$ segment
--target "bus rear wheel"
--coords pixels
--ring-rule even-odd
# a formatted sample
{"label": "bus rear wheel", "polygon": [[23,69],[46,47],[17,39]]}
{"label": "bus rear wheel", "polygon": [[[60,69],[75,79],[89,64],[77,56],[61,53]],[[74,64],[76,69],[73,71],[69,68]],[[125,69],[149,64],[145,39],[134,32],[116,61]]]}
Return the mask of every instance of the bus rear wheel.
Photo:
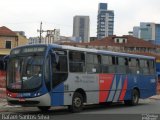
{"label": "bus rear wheel", "polygon": [[78,112],[82,111],[83,107],[83,97],[80,93],[76,92],[75,92],[72,99],[72,105],[68,106],[69,111],[72,112]]}
{"label": "bus rear wheel", "polygon": [[131,95],[132,99],[130,100],[126,100],[123,102],[127,105],[129,105],[133,106],[138,105],[139,101],[139,95],[140,97],[139,92],[137,89],[134,89],[132,92],[132,97]]}
{"label": "bus rear wheel", "polygon": [[50,108],[50,106],[38,106],[38,108],[40,111],[47,112]]}

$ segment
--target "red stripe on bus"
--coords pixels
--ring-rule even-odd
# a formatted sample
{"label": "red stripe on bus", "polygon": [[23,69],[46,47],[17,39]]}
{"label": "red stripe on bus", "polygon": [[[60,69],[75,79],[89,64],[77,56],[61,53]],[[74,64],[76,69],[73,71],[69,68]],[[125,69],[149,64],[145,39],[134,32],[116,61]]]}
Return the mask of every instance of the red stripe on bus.
{"label": "red stripe on bus", "polygon": [[99,96],[99,102],[106,102],[107,99],[109,94],[109,91],[111,87],[114,76],[113,74],[100,74],[99,77],[99,91],[100,89]]}
{"label": "red stripe on bus", "polygon": [[119,99],[120,101],[124,100],[124,98],[126,93],[127,87],[127,83],[128,79],[127,76],[124,82],[123,86]]}

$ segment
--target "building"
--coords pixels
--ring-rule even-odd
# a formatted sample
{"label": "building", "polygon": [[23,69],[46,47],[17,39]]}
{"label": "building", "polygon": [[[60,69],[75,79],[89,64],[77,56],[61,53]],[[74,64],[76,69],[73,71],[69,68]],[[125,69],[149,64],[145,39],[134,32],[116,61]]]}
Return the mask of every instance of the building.
{"label": "building", "polygon": [[134,26],[133,29],[133,37],[140,38],[140,27],[138,26]]}
{"label": "building", "polygon": [[4,57],[4,56],[9,54],[10,50],[15,47],[18,46],[18,38],[17,34],[8,28],[4,26],[3,26],[1,27],[0,28],[0,58]]}
{"label": "building", "polygon": [[54,43],[59,44],[66,42],[64,43],[68,42],[69,43],[78,42],[80,41],[75,41],[77,40],[73,37],[61,36],[60,35],[60,40],[59,40],[56,42]]}
{"label": "building", "polygon": [[140,26],[137,26],[133,27],[133,37],[136,37],[144,40],[149,41],[155,44],[160,44],[160,24],[149,22],[140,22]]}
{"label": "building", "polygon": [[22,36],[26,37],[25,32],[23,31],[13,31],[16,33]]}
{"label": "building", "polygon": [[97,40],[97,37],[90,37],[90,42]]}
{"label": "building", "polygon": [[19,31],[17,32],[16,30],[16,33],[18,37],[18,46],[20,46],[28,44],[28,40],[25,35],[25,32],[23,31]]}
{"label": "building", "polygon": [[133,31],[129,31],[128,34],[132,36],[133,36]]}
{"label": "building", "polygon": [[52,30],[48,30],[46,31],[47,33],[45,38],[45,42],[43,43],[48,44],[53,43],[59,41],[60,39],[60,29],[56,29]]}
{"label": "building", "polygon": [[51,44],[59,41],[60,39],[60,29],[56,29],[52,30],[47,30],[43,32],[46,32],[46,36],[45,37],[41,37],[41,42],[39,37],[31,37],[29,38],[29,42],[27,43],[32,44]]}
{"label": "building", "polygon": [[73,21],[73,37],[82,39],[78,41],[86,42],[89,42],[90,41],[89,37],[90,39],[90,21],[89,16],[74,16]]}
{"label": "building", "polygon": [[[28,40],[28,44],[40,44],[40,38],[38,37],[30,37]],[[41,43],[44,43],[45,41],[44,37],[41,38]]]}
{"label": "building", "polygon": [[140,25],[140,38],[144,39],[145,40],[150,41],[155,44],[160,44],[160,24],[154,23],[145,22],[141,22]]}
{"label": "building", "polygon": [[107,3],[99,3],[98,9],[97,24],[97,38],[100,39],[104,38],[105,37],[110,36],[114,34],[114,11],[112,10],[108,10],[108,8]]}
{"label": "building", "polygon": [[0,58],[4,57],[4,56],[9,54],[11,49],[16,47],[19,46],[27,44],[28,41],[26,37],[25,39],[24,37],[20,35],[15,32],[14,32],[10,29],[4,26],[3,26],[1,27],[0,28]]}
{"label": "building", "polygon": [[156,24],[155,27],[155,44],[159,44],[160,46],[160,24]]}
{"label": "building", "polygon": [[155,56],[160,60],[160,47],[156,46],[150,42],[128,35],[121,36],[117,36],[113,35],[113,36],[106,37],[100,40],[96,40],[88,43],[62,43],[65,45],[70,45],[80,47],[90,48],[94,48],[99,49],[112,51],[116,52],[120,52],[138,54],[146,55]]}
{"label": "building", "polygon": [[145,40],[148,41],[155,40],[155,24],[153,23],[145,22],[141,22],[140,25],[140,38]]}

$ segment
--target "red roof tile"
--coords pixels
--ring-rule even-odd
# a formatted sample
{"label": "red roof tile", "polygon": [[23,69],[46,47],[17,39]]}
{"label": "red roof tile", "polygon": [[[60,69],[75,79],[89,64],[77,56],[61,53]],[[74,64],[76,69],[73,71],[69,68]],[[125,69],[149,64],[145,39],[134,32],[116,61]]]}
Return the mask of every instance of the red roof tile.
{"label": "red roof tile", "polygon": [[[111,36],[104,38],[100,40],[98,40],[88,43],[88,45],[97,46],[117,46],[121,47],[119,46],[130,47],[143,47],[148,48],[146,47],[151,48],[156,48],[154,47],[156,46],[151,43],[147,41],[137,38],[136,38],[132,36],[126,35],[121,37],[115,36]],[[114,38],[123,38],[127,39],[127,42],[125,43],[115,43]]]}
{"label": "red roof tile", "polygon": [[0,36],[17,36],[15,32],[14,32],[8,28],[4,26],[0,27]]}
{"label": "red roof tile", "polygon": [[[102,40],[97,40],[87,43],[62,43],[66,45],[70,45],[77,46],[75,45],[90,46],[103,46],[107,47],[108,46],[127,47],[139,47],[143,48],[141,47],[148,48],[153,48],[157,47],[153,44],[147,41],[137,38],[133,37],[134,36],[125,35],[121,37],[117,36],[113,35],[115,36],[111,36],[101,39]],[[127,39],[127,42],[125,43],[115,43],[114,38],[123,38]]]}

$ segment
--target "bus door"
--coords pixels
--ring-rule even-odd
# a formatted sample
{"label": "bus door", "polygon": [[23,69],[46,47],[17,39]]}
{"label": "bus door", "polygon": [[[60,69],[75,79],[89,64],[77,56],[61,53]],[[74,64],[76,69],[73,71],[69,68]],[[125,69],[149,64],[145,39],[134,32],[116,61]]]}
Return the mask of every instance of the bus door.
{"label": "bus door", "polygon": [[52,73],[51,78],[51,93],[52,105],[54,106],[63,105],[64,103],[64,86],[63,82],[67,79],[68,75],[68,68],[67,55],[67,51],[61,50],[55,50],[57,51],[53,50],[55,51],[50,54],[52,54],[51,57],[51,72],[52,70],[51,75]]}

